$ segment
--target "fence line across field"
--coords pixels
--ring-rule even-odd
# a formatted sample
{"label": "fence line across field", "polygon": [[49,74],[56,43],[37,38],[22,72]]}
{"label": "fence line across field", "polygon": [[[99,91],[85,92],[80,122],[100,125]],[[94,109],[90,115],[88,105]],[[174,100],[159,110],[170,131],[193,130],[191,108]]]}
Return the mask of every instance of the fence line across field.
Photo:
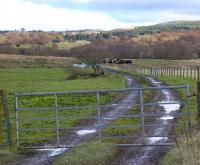
{"label": "fence line across field", "polygon": [[[62,92],[40,93],[29,93],[15,94],[16,116],[16,141],[18,147],[24,147],[19,143],[24,140],[28,141],[33,139],[26,137],[20,137],[21,132],[28,132],[40,130],[51,130],[55,131],[56,137],[56,144],[48,146],[54,148],[54,147],[61,148],[64,146],[60,142],[60,131],[70,129],[94,129],[97,131],[97,135],[99,142],[106,138],[123,138],[134,137],[135,135],[133,134],[117,136],[112,135],[106,137],[102,132],[104,128],[125,128],[129,129],[134,128],[140,128],[139,138],[142,140],[142,143],[132,144],[126,144],[117,143],[118,146],[145,146],[149,145],[152,146],[155,144],[150,144],[146,143],[146,129],[149,127],[155,127],[159,125],[153,124],[149,124],[145,123],[145,117],[156,117],[159,115],[153,114],[145,114],[145,106],[158,106],[162,104],[178,104],[185,105],[186,109],[186,112],[180,112],[174,115],[175,117],[180,116],[184,116],[188,119],[185,124],[188,126],[188,130],[190,126],[190,117],[189,102],[188,98],[189,94],[189,90],[188,86],[184,85],[182,86],[175,86],[157,87],[135,88],[122,89],[100,90],[80,91]],[[101,112],[103,108],[108,107],[113,107],[117,106],[128,107],[131,105],[129,104],[110,104],[100,105],[100,94],[111,92],[129,92],[131,91],[137,91],[139,95],[139,104],[133,104],[132,107],[138,106],[140,110],[139,114],[131,115],[124,114],[118,115],[105,115]],[[147,103],[144,102],[144,90],[163,90],[165,89],[170,90],[177,89],[181,89],[185,90],[185,100],[182,100],[182,102],[173,102],[157,103],[153,102]],[[93,93],[96,98],[96,104],[89,106],[70,106],[60,107],[59,104],[58,96],[73,94],[89,94]],[[54,100],[54,107],[41,107],[21,108],[19,98],[22,97],[28,97],[32,97],[51,96]],[[59,115],[59,110],[66,110],[83,109],[88,108],[88,109],[92,108],[96,109],[96,114],[89,116],[83,116],[79,117],[73,116],[68,116],[62,119]],[[69,127],[61,126],[60,123],[63,120],[67,120],[71,118],[80,119],[88,119],[92,118],[96,120],[96,125],[87,126]],[[20,117],[20,112],[33,111],[37,110],[51,110],[55,112],[54,117],[50,118],[36,118],[30,117],[22,119]],[[27,128],[21,128],[20,123],[26,120],[31,121],[49,121],[47,120],[55,121],[55,127],[51,128],[39,127],[35,128],[31,127]],[[103,119],[104,120],[108,118],[112,118],[111,120],[122,118],[139,118],[140,122],[138,123],[119,126],[102,123]],[[174,144],[174,142],[170,143],[163,143],[157,144],[156,142],[155,146],[172,145]],[[26,148],[45,148],[45,146],[26,146]],[[67,148],[71,146],[65,146]],[[37,138],[34,139],[37,140]]]}
{"label": "fence line across field", "polygon": [[174,76],[178,77],[189,78],[195,80],[200,80],[200,66],[182,67],[144,67],[139,65],[133,64],[123,65],[125,64],[110,64],[107,66],[116,67],[114,68],[119,68],[124,71],[127,71],[140,74],[155,76]]}

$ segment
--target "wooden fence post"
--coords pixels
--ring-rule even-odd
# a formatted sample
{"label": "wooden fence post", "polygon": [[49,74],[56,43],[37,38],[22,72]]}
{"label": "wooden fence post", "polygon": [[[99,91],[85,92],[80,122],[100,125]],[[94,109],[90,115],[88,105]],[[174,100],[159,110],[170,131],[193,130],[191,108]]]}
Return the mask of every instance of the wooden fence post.
{"label": "wooden fence post", "polygon": [[199,66],[197,66],[197,76],[198,82],[200,79],[200,73]]}
{"label": "wooden fence post", "polygon": [[3,109],[2,100],[0,96],[0,145],[2,145],[3,141],[3,126],[2,128],[3,122]]}
{"label": "wooden fence post", "polygon": [[182,69],[181,67],[179,71],[181,71],[179,73],[179,77],[182,77]]}
{"label": "wooden fence post", "polygon": [[193,79],[193,67],[191,67],[191,72],[190,75],[192,81]]}
{"label": "wooden fence post", "polygon": [[198,128],[200,128],[200,81],[197,81],[197,98],[198,112]]}
{"label": "wooden fence post", "polygon": [[188,79],[189,75],[189,71],[187,66],[187,76],[186,76]]}
{"label": "wooden fence post", "polygon": [[10,145],[14,144],[12,142],[12,138],[11,125],[10,121],[9,112],[7,100],[6,94],[5,90],[0,90],[0,95],[2,99],[3,110],[4,114],[5,121],[7,126],[7,130],[8,144]]}
{"label": "wooden fence post", "polygon": [[173,76],[175,77],[176,75],[176,68],[175,67],[173,68],[174,70]]}

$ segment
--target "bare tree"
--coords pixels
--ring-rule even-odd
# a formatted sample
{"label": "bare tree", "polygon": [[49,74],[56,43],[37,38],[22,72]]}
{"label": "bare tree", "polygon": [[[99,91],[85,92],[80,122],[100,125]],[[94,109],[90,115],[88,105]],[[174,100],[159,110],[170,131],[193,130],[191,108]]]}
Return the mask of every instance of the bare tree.
{"label": "bare tree", "polygon": [[102,69],[101,64],[103,60],[104,59],[111,56],[107,50],[107,43],[104,41],[99,41],[94,43],[93,43],[87,46],[81,47],[77,52],[76,57],[82,61],[83,63],[87,64],[93,68],[95,74],[98,75],[102,75],[104,74],[104,70]]}

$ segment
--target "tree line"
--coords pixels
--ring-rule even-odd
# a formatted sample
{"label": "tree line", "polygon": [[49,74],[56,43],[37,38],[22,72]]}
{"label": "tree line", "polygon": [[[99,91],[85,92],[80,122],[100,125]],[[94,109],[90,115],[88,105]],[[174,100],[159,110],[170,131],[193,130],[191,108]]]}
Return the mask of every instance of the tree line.
{"label": "tree line", "polygon": [[143,43],[137,42],[131,39],[124,39],[108,41],[109,40],[104,40],[92,42],[91,44],[80,47],[75,48],[70,51],[70,52],[72,56],[76,56],[84,58],[89,58],[93,57],[96,61],[100,62],[103,59],[108,57],[113,58],[136,59],[169,59],[173,60],[186,59],[193,59],[200,58],[200,32],[195,32],[187,35],[179,36],[179,38],[171,40],[165,40],[157,42],[147,43]]}

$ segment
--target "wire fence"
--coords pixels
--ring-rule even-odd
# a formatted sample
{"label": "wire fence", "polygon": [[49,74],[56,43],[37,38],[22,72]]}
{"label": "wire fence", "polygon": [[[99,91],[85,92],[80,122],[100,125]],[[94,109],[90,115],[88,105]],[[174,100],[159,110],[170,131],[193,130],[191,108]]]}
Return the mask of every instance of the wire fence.
{"label": "wire fence", "polygon": [[119,69],[123,71],[133,72],[133,73],[146,75],[157,76],[168,76],[188,78],[194,80],[199,80],[200,78],[200,68],[199,66],[181,67],[153,67],[155,66],[149,67],[148,66],[146,67],[142,66],[133,64],[128,65],[118,64],[111,64],[107,65],[113,68],[118,69]]}

